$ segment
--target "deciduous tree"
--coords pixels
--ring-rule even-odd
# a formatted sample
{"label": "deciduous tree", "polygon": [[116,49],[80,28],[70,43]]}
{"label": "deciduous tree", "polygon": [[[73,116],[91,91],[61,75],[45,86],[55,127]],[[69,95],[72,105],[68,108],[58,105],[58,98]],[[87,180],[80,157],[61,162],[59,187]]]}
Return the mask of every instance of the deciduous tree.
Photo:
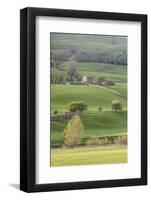
{"label": "deciduous tree", "polygon": [[69,104],[69,108],[70,112],[74,112],[79,111],[82,113],[85,109],[86,111],[88,106],[85,102],[81,101],[74,101],[76,102],[72,102]]}
{"label": "deciduous tree", "polygon": [[117,101],[112,101],[112,108],[116,113],[118,110],[122,110],[122,106],[121,102]]}
{"label": "deciduous tree", "polygon": [[64,130],[63,132],[64,134],[64,147],[68,148],[72,148],[78,144],[80,143],[82,136],[84,132],[84,128],[83,124],[79,115],[74,115],[76,116],[73,116],[71,120],[68,122],[67,126]]}

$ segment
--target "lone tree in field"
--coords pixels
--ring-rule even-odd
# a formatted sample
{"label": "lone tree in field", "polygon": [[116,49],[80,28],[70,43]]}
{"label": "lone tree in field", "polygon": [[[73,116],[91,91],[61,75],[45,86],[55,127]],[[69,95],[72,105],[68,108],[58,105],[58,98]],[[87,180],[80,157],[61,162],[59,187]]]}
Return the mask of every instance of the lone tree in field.
{"label": "lone tree in field", "polygon": [[117,101],[112,101],[112,108],[115,112],[120,111],[122,110],[122,106],[121,102]]}
{"label": "lone tree in field", "polygon": [[86,111],[88,106],[85,102],[81,101],[74,101],[76,102],[71,102],[69,105],[69,111],[72,112],[80,111],[81,113],[82,115],[82,113],[85,109]]}
{"label": "lone tree in field", "polygon": [[101,76],[97,78],[96,83],[99,85],[103,85],[103,84],[105,80],[105,78]]}
{"label": "lone tree in field", "polygon": [[64,146],[67,148],[72,148],[78,144],[80,143],[82,136],[84,132],[84,127],[80,117],[78,116],[80,115],[76,115],[72,117],[72,119],[68,122],[67,126],[64,130],[63,132],[64,134]]}

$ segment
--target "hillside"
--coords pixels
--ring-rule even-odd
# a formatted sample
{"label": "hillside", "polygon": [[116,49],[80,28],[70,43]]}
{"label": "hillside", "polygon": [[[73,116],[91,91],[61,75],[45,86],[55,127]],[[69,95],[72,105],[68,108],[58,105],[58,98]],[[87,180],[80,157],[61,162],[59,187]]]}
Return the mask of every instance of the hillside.
{"label": "hillside", "polygon": [[[68,104],[73,101],[77,101],[81,100],[87,103],[89,109],[83,113],[82,118],[83,123],[85,128],[85,133],[84,138],[91,138],[91,136],[96,137],[121,135],[126,134],[127,130],[127,102],[124,98],[120,97],[104,88],[95,88],[94,86],[60,85],[51,85],[51,96],[52,102],[51,107],[51,111],[57,110],[59,113],[63,113],[68,110]],[[68,120],[63,120],[59,121],[51,121],[51,146],[59,146],[63,144],[63,131],[67,124]],[[122,103],[123,111],[116,113],[112,111],[111,104],[112,100],[118,100]],[[98,109],[99,106],[101,106],[103,110],[99,113]]]}
{"label": "hillside", "polygon": [[127,107],[127,101],[121,97],[118,96],[110,92],[104,88],[98,88],[94,86],[87,86],[81,85],[83,86],[77,85],[52,85],[51,88],[51,92],[52,106],[51,108],[52,110],[57,109],[60,111],[67,111],[68,109],[68,104],[73,101],[77,101],[81,100],[87,103],[88,105],[88,109],[92,111],[97,111],[99,106],[102,106],[104,110],[111,110],[111,102],[116,99],[117,100],[118,100],[122,103],[123,107],[123,109],[126,109]]}
{"label": "hillside", "polygon": [[[116,82],[127,83],[127,37],[95,35],[73,34],[55,33],[51,33],[50,36],[51,58],[50,56],[51,64],[51,77],[54,77],[50,80],[54,80],[53,83],[60,82],[64,80],[69,82],[68,71],[74,67],[79,75],[78,80],[81,80],[83,75],[97,76],[102,76],[106,79]],[[73,61],[78,64],[73,65]]]}
{"label": "hillside", "polygon": [[[90,62],[92,63],[86,62],[80,62],[77,67],[77,70],[81,78],[82,77],[85,75],[90,76],[94,76],[99,77],[97,76],[102,76],[106,79],[113,80],[111,81],[118,82],[127,82],[127,66],[125,65],[105,64],[107,63],[96,63]],[[60,72],[65,74],[68,67],[67,66],[65,62],[64,64],[60,65]]]}
{"label": "hillside", "polygon": [[73,49],[81,51],[86,51],[95,53],[99,52],[100,53],[106,53],[104,52],[115,54],[120,54],[127,49],[127,37],[123,37],[107,36],[93,35],[79,34],[75,34],[57,33],[51,33],[51,49],[54,50],[66,50]]}

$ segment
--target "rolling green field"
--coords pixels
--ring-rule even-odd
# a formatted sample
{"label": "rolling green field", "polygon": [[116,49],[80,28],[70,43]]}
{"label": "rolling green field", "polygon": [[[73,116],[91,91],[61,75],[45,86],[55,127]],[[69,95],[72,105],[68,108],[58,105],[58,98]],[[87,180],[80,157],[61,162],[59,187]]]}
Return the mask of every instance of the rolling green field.
{"label": "rolling green field", "polygon": [[[127,101],[123,98],[109,91],[105,88],[98,88],[94,86],[76,85],[51,85],[51,98],[53,103],[51,105],[51,111],[56,110],[61,113],[68,111],[68,104],[73,101],[80,100],[85,101],[88,105],[88,110],[83,113],[81,118],[85,128],[85,133],[83,137],[84,138],[99,137],[108,136],[125,135],[127,131]],[[63,133],[62,133],[68,122],[68,120],[62,120],[60,121],[51,121],[51,146],[55,147],[56,146],[62,146],[63,142]],[[123,108],[123,112],[118,112],[116,113],[111,110],[111,104],[112,100],[119,100],[122,104]],[[100,105],[103,109],[101,112],[97,110]]]}
{"label": "rolling green field", "polygon": [[127,146],[108,146],[106,147],[90,147],[92,148],[85,147],[70,149],[55,149],[51,150],[51,161],[50,166],[62,166],[75,165],[84,164],[82,165],[91,164],[109,164],[124,163],[128,162],[127,151]]}
{"label": "rolling green field", "polygon": [[[80,62],[77,67],[79,75],[82,77],[85,75],[90,76],[95,76],[97,77],[102,76],[106,79],[112,80],[113,81],[117,83],[118,82],[122,83],[126,83],[127,81],[127,66],[125,65],[105,64],[107,63],[96,63]],[[60,67],[60,70],[57,71],[65,75],[67,68],[66,64],[62,64]],[[54,70],[58,70],[56,69],[51,69]],[[54,73],[53,70],[52,73]]]}
{"label": "rolling green field", "polygon": [[125,96],[127,96],[127,84],[121,84],[123,83],[118,84],[118,82],[116,85],[110,86],[110,88],[116,91]]}
{"label": "rolling green field", "polygon": [[80,71],[89,72],[95,72],[108,73],[116,75],[118,74],[127,76],[126,75],[127,71],[127,67],[124,65],[107,64],[105,63],[95,63],[81,62],[80,64],[79,62],[79,66],[78,70]]}
{"label": "rolling green field", "polygon": [[[86,114],[88,113],[83,114],[82,119],[85,129],[85,133],[83,137],[84,138],[98,137],[109,136],[126,135],[127,129],[127,112],[122,112],[116,113],[112,111],[103,111],[100,113],[95,113],[97,114],[92,113]],[[52,121],[51,124],[51,146],[55,147],[56,146],[62,146],[63,142],[63,131],[65,128],[68,122],[68,120],[63,120],[59,121]]]}
{"label": "rolling green field", "polygon": [[[127,37],[123,36],[101,35],[62,33],[50,33],[50,80],[51,84],[50,95],[51,128],[50,135],[50,166],[84,165],[91,164],[105,164],[124,163],[128,162],[127,147]],[[82,101],[84,106],[88,108],[77,116],[71,117],[74,115],[71,111],[81,110],[82,105],[79,101]],[[69,109],[69,104],[76,101],[81,107]],[[119,111],[112,110],[112,101],[114,101],[114,107],[119,106]],[[86,84],[83,84],[83,76],[87,76]]]}
{"label": "rolling green field", "polygon": [[62,85],[58,84],[60,85],[52,85],[51,88],[51,97],[52,101],[51,108],[52,110],[57,109],[59,110],[57,111],[67,111],[68,107],[68,104],[73,101],[81,101],[79,100],[85,101],[88,105],[88,110],[94,111],[98,111],[98,107],[100,106],[104,109],[102,110],[111,110],[111,104],[112,100],[118,100],[122,103],[124,111],[126,108],[127,110],[127,101],[120,97],[115,94],[111,93],[111,92],[104,88],[100,88],[90,85],[92,86],[86,85]]}

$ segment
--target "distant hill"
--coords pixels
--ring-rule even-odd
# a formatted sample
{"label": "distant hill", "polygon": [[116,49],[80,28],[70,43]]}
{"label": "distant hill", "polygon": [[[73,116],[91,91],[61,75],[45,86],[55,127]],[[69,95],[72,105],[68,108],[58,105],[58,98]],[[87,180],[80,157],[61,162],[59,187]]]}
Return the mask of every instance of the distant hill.
{"label": "distant hill", "polygon": [[55,82],[67,81],[68,77],[67,73],[71,67],[70,63],[74,60],[79,64],[74,67],[78,72],[78,76],[79,74],[78,80],[82,80],[83,75],[97,76],[95,77],[102,76],[106,79],[111,80],[115,82],[127,82],[127,37],[123,36],[115,36],[95,35],[77,34],[55,33],[50,33],[50,46],[51,52],[50,50],[51,55],[50,59],[51,63],[51,79],[53,83]]}
{"label": "distant hill", "polygon": [[76,34],[56,33],[51,33],[51,49],[54,50],[67,50],[71,49],[79,51],[85,51],[93,53],[103,53],[120,54],[126,53],[127,49],[127,37],[123,36],[124,37],[118,36],[114,36],[96,35]]}

